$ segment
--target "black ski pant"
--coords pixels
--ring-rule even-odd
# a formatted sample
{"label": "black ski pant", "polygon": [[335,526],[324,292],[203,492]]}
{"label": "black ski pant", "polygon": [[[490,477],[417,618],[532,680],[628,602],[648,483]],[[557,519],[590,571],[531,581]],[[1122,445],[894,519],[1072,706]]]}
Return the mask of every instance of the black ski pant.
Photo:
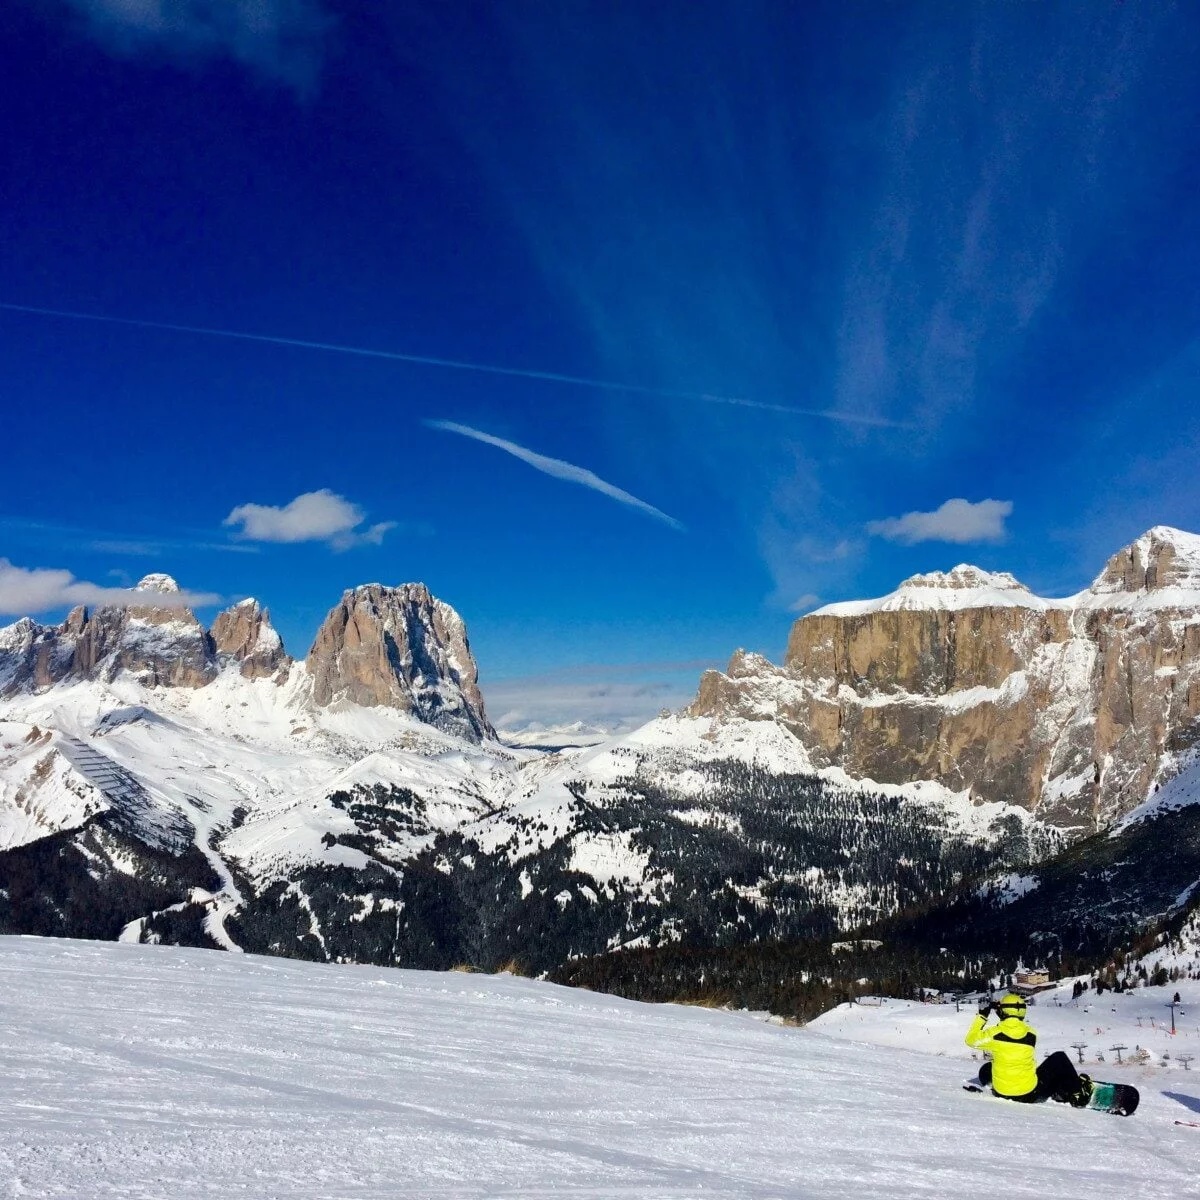
{"label": "black ski pant", "polygon": [[[1019,1102],[1034,1103],[1050,1099],[1066,1102],[1079,1091],[1081,1084],[1080,1076],[1067,1054],[1061,1050],[1048,1056],[1037,1068],[1038,1084],[1034,1091],[1021,1096],[1005,1097]],[[979,1076],[982,1085],[987,1086],[991,1083],[992,1071],[992,1062],[986,1062],[980,1067]]]}

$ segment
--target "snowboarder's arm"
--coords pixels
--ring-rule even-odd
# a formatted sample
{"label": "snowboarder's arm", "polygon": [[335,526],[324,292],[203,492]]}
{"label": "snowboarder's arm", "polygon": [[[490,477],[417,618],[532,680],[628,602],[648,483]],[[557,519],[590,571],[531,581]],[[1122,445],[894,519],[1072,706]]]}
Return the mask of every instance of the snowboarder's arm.
{"label": "snowboarder's arm", "polygon": [[981,1013],[975,1017],[965,1037],[966,1044],[973,1048],[983,1050],[989,1049],[992,1042],[992,1037],[990,1031],[985,1031],[987,1016]]}

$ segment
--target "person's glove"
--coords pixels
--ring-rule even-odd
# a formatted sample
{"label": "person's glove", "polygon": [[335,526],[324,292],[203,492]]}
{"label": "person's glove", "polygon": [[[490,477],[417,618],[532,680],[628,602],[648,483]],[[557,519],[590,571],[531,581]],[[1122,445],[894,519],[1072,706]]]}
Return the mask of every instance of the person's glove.
{"label": "person's glove", "polygon": [[990,996],[986,996],[980,1000],[978,1011],[981,1016],[986,1017],[992,1013],[994,1007],[993,1002]]}

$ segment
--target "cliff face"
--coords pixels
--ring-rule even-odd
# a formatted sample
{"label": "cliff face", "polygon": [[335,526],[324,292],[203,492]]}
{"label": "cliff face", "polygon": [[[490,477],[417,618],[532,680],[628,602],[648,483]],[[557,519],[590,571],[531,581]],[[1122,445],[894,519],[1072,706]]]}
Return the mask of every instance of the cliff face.
{"label": "cliff face", "polygon": [[855,777],[893,783],[932,779],[980,798],[1021,804],[1062,828],[1091,831],[1139,805],[1200,737],[1200,537],[1158,526],[1113,557],[1089,590],[1061,601],[1036,597],[1010,576],[968,567],[912,578],[881,600],[832,605],[798,620],[791,633],[783,669],[739,652],[726,673],[706,672],[691,713],[699,716],[779,720],[801,740],[817,766],[837,765]]}
{"label": "cliff face", "polygon": [[214,680],[226,660],[239,662],[243,675],[254,678],[275,673],[290,662],[267,614],[251,599],[219,615],[210,634],[190,609],[169,602],[180,587],[171,576],[156,574],[145,577],[136,587],[147,596],[145,605],[103,606],[93,611],[79,605],[60,626],[42,626],[27,617],[0,631],[0,695],[41,690],[61,682],[92,679],[112,681],[125,672],[147,686],[200,688]]}
{"label": "cliff face", "polygon": [[[168,576],[153,574],[137,585],[147,598],[145,604],[74,609],[61,625],[44,626],[26,617],[0,630],[0,698],[82,680],[112,681],[126,675],[149,687],[204,687],[232,665],[248,680],[267,678],[282,682],[292,664],[266,610],[249,598],[220,613],[207,631],[190,610],[169,601],[179,586]],[[392,587],[370,584],[347,591],[320,628],[305,664],[312,683],[308,695],[318,707],[338,703],[395,708],[475,742],[494,735],[478,684],[478,671],[461,617],[420,583]]]}
{"label": "cliff face", "polygon": [[217,668],[211,639],[191,610],[170,603],[170,595],[180,590],[172,577],[159,574],[146,576],[137,586],[146,596],[146,604],[126,607],[107,606],[91,611],[79,605],[60,626],[42,626],[26,618],[0,632],[0,694],[42,689],[66,680],[95,679],[111,680],[126,671],[148,685],[200,687],[216,676]]}
{"label": "cliff face", "polygon": [[475,740],[495,736],[486,714],[478,683],[478,669],[468,643],[464,622],[453,608],[432,596],[423,584],[407,584],[395,588],[371,583],[346,592],[322,625],[305,662],[312,681],[314,702],[323,706],[339,700],[366,706],[388,706],[407,711],[432,724]]}
{"label": "cliff face", "polygon": [[285,654],[282,639],[271,625],[269,612],[261,607],[256,600],[250,598],[220,613],[214,621],[211,632],[214,650],[218,657],[228,657],[237,662],[241,674],[248,679],[276,676],[290,665],[291,659]]}

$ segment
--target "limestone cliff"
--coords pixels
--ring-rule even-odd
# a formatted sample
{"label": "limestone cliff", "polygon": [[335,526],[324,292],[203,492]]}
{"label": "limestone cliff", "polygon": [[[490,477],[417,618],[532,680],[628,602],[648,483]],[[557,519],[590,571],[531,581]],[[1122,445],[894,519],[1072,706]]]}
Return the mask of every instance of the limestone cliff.
{"label": "limestone cliff", "polygon": [[211,632],[215,652],[219,658],[228,658],[238,663],[240,672],[245,678],[279,677],[281,671],[285,671],[291,661],[284,651],[282,639],[271,625],[269,611],[262,608],[254,598],[248,598],[219,614],[212,625]]}
{"label": "limestone cliff", "polygon": [[[128,676],[148,687],[202,688],[233,667],[247,680],[270,678],[282,683],[292,665],[266,611],[253,599],[244,600],[219,614],[208,632],[190,610],[168,599],[180,589],[168,575],[151,575],[137,586],[147,600],[127,606],[77,607],[60,625],[42,625],[26,617],[0,630],[0,697],[86,680],[109,682]],[[393,588],[371,583],[346,592],[320,628],[305,663],[311,682],[304,703],[393,707],[475,742],[496,735],[488,720],[464,623],[453,608],[432,596],[422,583]]]}
{"label": "limestone cliff", "polygon": [[82,606],[73,609],[61,626],[43,626],[26,618],[0,632],[0,695],[26,689],[39,690],[59,682],[92,678],[111,680],[126,671],[147,685],[199,687],[211,681],[218,672],[210,636],[190,610],[169,602],[170,595],[180,590],[170,575],[147,575],[136,587],[147,596],[145,605],[103,606],[92,611]]}
{"label": "limestone cliff", "polygon": [[388,706],[411,712],[424,721],[475,740],[494,736],[478,685],[478,672],[461,617],[450,606],[432,596],[423,584],[407,584],[394,588],[371,583],[346,592],[320,628],[305,663],[312,680],[314,702],[324,706],[339,700],[366,706]]}
{"label": "limestone cliff", "polygon": [[1010,576],[963,565],[950,572],[916,576],[880,600],[829,605],[795,622],[782,668],[739,651],[725,673],[705,673],[692,715],[780,721],[802,741],[816,766],[839,766],[853,776],[891,783],[932,779],[980,798],[1018,803],[1065,829],[1092,830],[1139,805],[1200,739],[1200,537],[1157,526],[1112,558],[1089,589],[1066,599],[1040,599]]}

